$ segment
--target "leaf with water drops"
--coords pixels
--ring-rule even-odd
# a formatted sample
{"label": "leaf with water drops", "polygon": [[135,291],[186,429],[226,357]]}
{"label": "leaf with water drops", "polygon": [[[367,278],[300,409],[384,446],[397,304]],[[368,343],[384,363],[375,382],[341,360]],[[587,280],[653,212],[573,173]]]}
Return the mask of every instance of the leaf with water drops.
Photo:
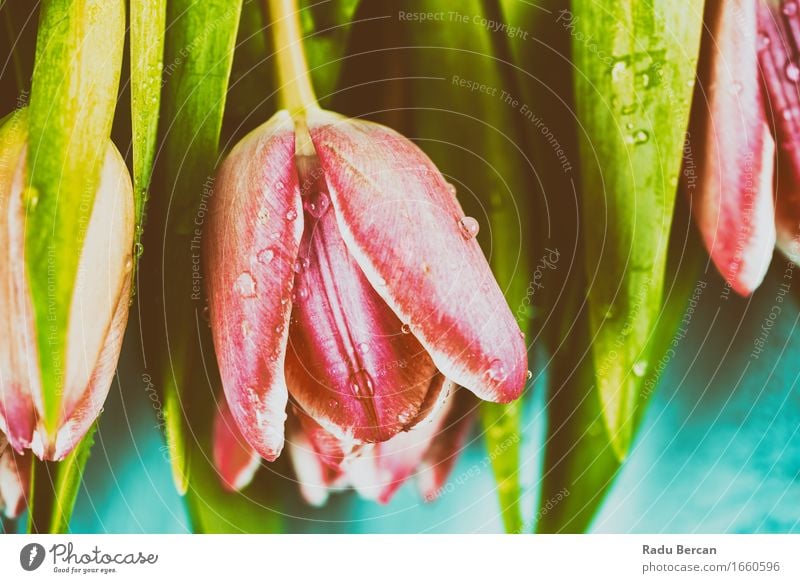
{"label": "leaf with water drops", "polygon": [[[669,0],[629,0],[603,4],[592,0],[577,0],[573,5],[575,33],[572,44],[575,67],[575,87],[578,120],[583,131],[579,141],[582,166],[583,232],[586,236],[585,257],[590,311],[589,315],[595,376],[605,425],[616,455],[623,460],[632,442],[636,404],[644,375],[643,364],[649,360],[648,346],[656,324],[662,296],[668,242],[698,52],[703,12],[703,1],[676,3]],[[596,39],[596,44],[582,41],[587,38]]]}
{"label": "leaf with water drops", "polygon": [[133,158],[133,178],[136,214],[136,230],[137,260],[140,255],[142,227],[148,191],[150,185],[157,144],[157,130],[160,101],[163,59],[164,32],[166,13],[166,0],[131,0],[130,4],[131,122]]}

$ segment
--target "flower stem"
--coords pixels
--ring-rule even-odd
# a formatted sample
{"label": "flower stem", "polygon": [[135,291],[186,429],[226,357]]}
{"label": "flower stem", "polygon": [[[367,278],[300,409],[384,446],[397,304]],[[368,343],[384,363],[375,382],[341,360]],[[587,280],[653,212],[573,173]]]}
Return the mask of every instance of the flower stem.
{"label": "flower stem", "polygon": [[279,90],[279,97],[282,107],[290,111],[293,117],[302,116],[307,109],[319,107],[314,92],[309,73],[301,35],[299,12],[296,0],[266,0],[266,6],[270,19],[273,44],[277,63]]}

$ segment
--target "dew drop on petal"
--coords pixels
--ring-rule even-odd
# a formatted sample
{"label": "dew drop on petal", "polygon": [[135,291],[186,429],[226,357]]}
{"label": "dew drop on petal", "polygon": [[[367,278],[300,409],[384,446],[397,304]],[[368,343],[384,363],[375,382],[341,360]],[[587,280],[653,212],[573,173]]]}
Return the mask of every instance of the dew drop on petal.
{"label": "dew drop on petal", "polygon": [[134,253],[137,258],[141,257],[144,251],[144,247],[141,243],[137,242],[134,246]]}
{"label": "dew drop on petal", "polygon": [[447,189],[451,196],[456,196],[457,192],[456,186],[451,183],[447,183]]}
{"label": "dew drop on petal", "polygon": [[404,334],[409,334],[411,330],[410,329],[410,325],[406,323],[401,326],[401,332]]}
{"label": "dew drop on petal", "polygon": [[286,214],[285,217],[287,221],[292,221],[296,219],[297,217],[297,212],[293,209],[289,209]]}
{"label": "dew drop on petal", "polygon": [[373,380],[367,371],[362,369],[353,373],[349,378],[352,392],[356,397],[363,398],[368,398],[372,396],[374,391]]}
{"label": "dew drop on petal", "polygon": [[331,398],[328,402],[328,406],[332,409],[337,409],[339,406],[339,402],[335,399]]}
{"label": "dew drop on petal", "polygon": [[788,80],[792,82],[797,82],[800,78],[800,68],[795,62],[791,61],[786,64],[785,70],[785,74]]}
{"label": "dew drop on petal", "polygon": [[256,283],[249,271],[245,271],[239,275],[234,285],[236,292],[243,298],[252,298],[256,296]]}
{"label": "dew drop on petal", "polygon": [[407,425],[414,417],[415,410],[412,407],[401,412],[397,416],[397,421],[402,425]]}
{"label": "dew drop on petal", "polygon": [[466,216],[460,220],[459,224],[462,235],[465,239],[472,239],[477,236],[480,227],[478,222],[475,218]]}
{"label": "dew drop on petal", "polygon": [[533,377],[533,372],[529,370],[528,370],[526,374],[526,378],[527,380],[531,380]]}
{"label": "dew drop on petal", "polygon": [[795,1],[791,1],[785,3],[782,9],[783,14],[787,16],[794,16],[797,12],[797,5]]}
{"label": "dew drop on petal", "polygon": [[507,377],[507,372],[501,360],[495,358],[490,364],[490,365],[486,372],[486,376],[491,380],[496,382],[500,382],[504,381]]}
{"label": "dew drop on petal", "polygon": [[761,34],[759,35],[758,44],[758,51],[766,49],[769,46],[771,41],[769,37],[765,34]]}
{"label": "dew drop on petal", "polygon": [[270,264],[276,254],[272,248],[265,248],[258,252],[257,257],[258,262],[264,265]]}
{"label": "dew drop on petal", "polygon": [[370,345],[362,342],[358,346],[359,351],[363,354],[367,354],[370,350]]}

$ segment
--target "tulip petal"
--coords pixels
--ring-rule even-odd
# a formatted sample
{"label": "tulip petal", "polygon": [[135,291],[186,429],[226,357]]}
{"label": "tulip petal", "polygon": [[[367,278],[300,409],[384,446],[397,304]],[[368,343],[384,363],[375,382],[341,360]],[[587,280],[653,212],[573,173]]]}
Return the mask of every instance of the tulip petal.
{"label": "tulip petal", "polygon": [[238,491],[249,485],[260,465],[261,459],[258,454],[242,436],[228,406],[227,402],[224,398],[219,401],[214,420],[213,433],[213,457],[215,466],[225,488],[230,491]]}
{"label": "tulip petal", "polygon": [[30,477],[32,456],[30,454],[24,455],[17,455],[5,442],[4,436],[0,435],[0,508],[8,519],[16,519],[26,508],[30,490]]}
{"label": "tulip petal", "polygon": [[225,394],[243,437],[267,460],[276,460],[282,449],[288,396],[284,371],[284,363],[288,334],[295,263],[303,229],[302,207],[294,161],[294,130],[291,118],[286,111],[280,111],[265,124],[253,131],[235,147],[219,170],[214,189],[211,218],[203,241],[212,332]]}
{"label": "tulip petal", "polygon": [[36,422],[35,394],[41,398],[41,380],[38,370],[38,354],[33,327],[33,313],[24,263],[18,259],[24,256],[24,221],[25,211],[21,194],[24,186],[25,149],[24,144],[25,128],[24,121],[16,115],[3,125],[0,167],[0,338],[0,430],[5,433],[12,447],[19,453],[30,446]]}
{"label": "tulip petal", "polygon": [[291,433],[288,442],[290,457],[299,485],[300,492],[306,502],[314,507],[321,507],[326,503],[329,495],[329,486],[331,469],[324,463],[315,449],[311,441],[302,430]]}
{"label": "tulip petal", "polygon": [[796,60],[800,46],[800,16],[795,2],[761,1],[759,5],[759,58],[769,107],[774,123],[775,138],[779,146],[777,154],[777,189],[775,222],[777,231],[777,246],[793,263],[800,264],[800,83],[800,63]]}
{"label": "tulip petal", "polygon": [[[132,184],[124,161],[114,145],[109,144],[80,258],[71,307],[67,343],[64,390],[62,405],[61,424],[73,417],[74,409],[83,401],[90,383],[95,384],[98,379],[98,366],[108,370],[104,376],[110,384],[119,352],[108,352],[109,336],[122,332],[127,321],[132,265],[132,255],[134,231],[134,202]],[[93,388],[102,394],[101,404],[109,390],[107,386]],[[101,355],[110,361],[100,364]],[[111,330],[115,325],[120,328],[116,331]]]}
{"label": "tulip petal", "polygon": [[[367,442],[385,441],[409,425],[419,414],[437,371],[430,357],[412,334],[403,332],[402,323],[371,286],[347,249],[330,206],[324,179],[319,179],[314,187],[302,188],[305,205],[305,230],[296,267],[296,287],[286,364],[290,393],[300,408],[333,434],[344,440],[350,436],[355,440]],[[321,175],[312,157],[300,160],[300,181],[304,184]]]}
{"label": "tulip petal", "polygon": [[720,273],[737,293],[746,296],[760,285],[768,269],[775,243],[773,192],[773,168],[774,144],[766,124],[761,86],[758,82],[757,29],[757,3],[750,0],[733,0],[729,2],[711,2],[706,4],[706,26],[690,125],[689,146],[685,151],[683,178],[685,187],[691,198],[692,210],[710,255]]}
{"label": "tulip petal", "polygon": [[315,110],[308,113],[309,131],[327,181],[336,218],[346,245],[372,286],[419,340],[443,374],[486,400],[508,402],[518,397],[524,388],[527,364],[526,350],[520,330],[474,237],[474,223],[465,219],[461,208],[433,163],[411,142],[388,128],[361,120],[346,120],[332,113]]}

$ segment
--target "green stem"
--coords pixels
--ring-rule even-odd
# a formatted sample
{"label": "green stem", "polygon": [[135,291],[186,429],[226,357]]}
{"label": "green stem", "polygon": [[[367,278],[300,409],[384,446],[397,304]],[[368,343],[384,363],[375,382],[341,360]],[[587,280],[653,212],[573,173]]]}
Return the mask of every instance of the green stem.
{"label": "green stem", "polygon": [[319,107],[312,85],[303,46],[300,24],[299,11],[296,0],[266,0],[267,11],[270,17],[273,46],[277,62],[279,89],[279,99],[283,108],[289,110],[293,117],[302,116],[307,109]]}

